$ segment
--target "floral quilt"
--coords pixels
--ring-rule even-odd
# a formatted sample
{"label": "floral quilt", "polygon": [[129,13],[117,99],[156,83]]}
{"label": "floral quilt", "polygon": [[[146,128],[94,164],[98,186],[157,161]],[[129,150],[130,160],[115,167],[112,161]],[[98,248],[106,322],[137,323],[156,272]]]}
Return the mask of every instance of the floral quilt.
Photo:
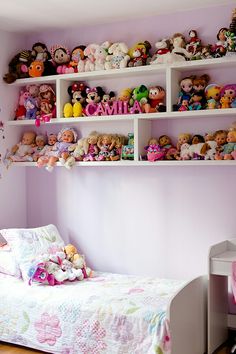
{"label": "floral quilt", "polygon": [[171,336],[168,321],[166,317],[166,311],[171,298],[184,284],[184,282],[146,277],[142,277],[95,272],[93,277],[80,282],[70,282],[52,287],[40,285],[28,285],[20,279],[14,277],[0,274],[0,340],[38,349],[49,353],[74,354],[169,354],[171,349]]}

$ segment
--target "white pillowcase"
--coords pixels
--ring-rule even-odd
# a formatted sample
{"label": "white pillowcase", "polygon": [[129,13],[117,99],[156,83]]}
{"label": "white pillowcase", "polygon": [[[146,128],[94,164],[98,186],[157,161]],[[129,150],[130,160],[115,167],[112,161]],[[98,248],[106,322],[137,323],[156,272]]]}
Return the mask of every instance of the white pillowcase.
{"label": "white pillowcase", "polygon": [[14,276],[20,278],[21,276],[21,272],[19,267],[15,260],[15,258],[13,252],[9,251],[5,251],[1,250],[0,253],[0,272],[6,274]]}
{"label": "white pillowcase", "polygon": [[62,247],[64,247],[64,243],[55,225],[50,224],[46,226],[36,228],[28,229],[8,229],[0,230],[1,233],[8,243],[15,258],[16,263],[18,264],[24,280],[29,280],[28,271],[32,262],[36,259],[42,254],[47,253],[52,253]]}

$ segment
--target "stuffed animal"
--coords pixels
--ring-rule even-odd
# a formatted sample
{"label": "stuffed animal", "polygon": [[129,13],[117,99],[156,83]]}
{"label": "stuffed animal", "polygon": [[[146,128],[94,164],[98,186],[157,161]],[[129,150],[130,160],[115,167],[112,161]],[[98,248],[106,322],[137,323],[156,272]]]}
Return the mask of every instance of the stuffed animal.
{"label": "stuffed animal", "polygon": [[158,63],[157,58],[158,60],[159,56],[169,53],[170,53],[170,40],[166,39],[163,39],[155,43],[156,51],[152,57],[150,61],[150,64],[154,64]]}
{"label": "stuffed animal", "polygon": [[7,84],[13,83],[16,79],[25,78],[29,77],[28,70],[29,67],[32,61],[32,58],[31,51],[27,50],[24,50],[15,55],[12,59],[9,64],[9,69],[8,73],[4,75],[3,79]]}
{"label": "stuffed animal", "polygon": [[55,67],[53,64],[51,60],[51,56],[45,44],[40,42],[36,42],[38,43],[34,43],[34,44],[32,47],[31,56],[32,54],[33,61],[42,62],[43,62],[43,68],[44,66],[43,74],[44,76],[57,74],[56,73]]}
{"label": "stuffed animal", "polygon": [[82,270],[83,278],[87,278],[87,277],[91,276],[91,269],[88,267],[86,265],[84,256],[79,254],[76,247],[74,245],[70,244],[69,244],[64,247],[64,251],[66,255],[66,259],[70,261],[73,265],[74,268],[78,270]]}
{"label": "stuffed animal", "polygon": [[132,93],[132,97],[130,101],[130,104],[133,105],[134,103],[134,101],[137,101],[141,104],[139,105],[143,105],[147,103],[148,99],[149,92],[146,86],[144,85],[140,85],[134,89]]}
{"label": "stuffed animal", "polygon": [[85,60],[79,60],[78,65],[78,72],[82,72],[93,71],[95,70],[95,53],[98,45],[96,44],[89,44],[84,50],[84,52]]}
{"label": "stuffed animal", "polygon": [[186,60],[191,58],[192,57],[192,53],[188,52],[185,47],[186,47],[185,37],[180,33],[175,33],[171,39],[171,42],[173,46],[172,53],[174,53],[178,55],[182,55]]}
{"label": "stuffed animal", "polygon": [[30,64],[29,71],[29,76],[32,77],[41,77],[43,75],[44,71],[44,65],[43,61],[34,61]]}
{"label": "stuffed animal", "polygon": [[77,144],[74,144],[68,149],[71,154],[68,158],[65,164],[66,169],[70,169],[75,165],[76,161],[83,161],[83,159],[85,155],[85,143],[87,139],[86,138],[82,138],[77,141]]}
{"label": "stuffed animal", "polygon": [[80,82],[78,82],[68,87],[68,93],[71,99],[71,103],[66,103],[64,106],[63,110],[64,116],[65,118],[72,117],[77,117],[82,116],[83,110],[83,106],[85,105],[86,97],[87,97],[86,90],[87,88],[84,83]]}
{"label": "stuffed animal", "polygon": [[19,97],[18,106],[15,112],[15,120],[20,120],[25,119],[26,113],[25,102],[26,100],[29,96],[29,92],[26,90],[21,90],[20,93]]}
{"label": "stuffed animal", "polygon": [[85,111],[86,115],[93,115],[97,108],[97,104],[101,101],[103,96],[105,93],[102,87],[98,86],[97,87],[91,88],[87,88],[86,91],[87,96],[86,99],[87,105]]}
{"label": "stuffed animal", "polygon": [[37,106],[37,100],[33,97],[29,96],[25,101],[24,105],[26,110],[26,119],[36,119],[38,107]]}
{"label": "stuffed animal", "polygon": [[130,56],[130,60],[128,64],[129,67],[133,67],[145,65],[149,64],[151,59],[149,55],[149,51],[151,48],[151,44],[147,41],[143,41],[145,42],[139,42],[129,49],[128,54]]}
{"label": "stuffed animal", "polygon": [[127,67],[128,61],[130,60],[130,56],[128,54],[128,48],[126,44],[122,42],[116,42],[109,47],[108,51],[108,55],[106,58],[105,68],[106,70],[123,68]]}
{"label": "stuffed animal", "polygon": [[102,45],[97,45],[94,55],[95,59],[95,70],[104,70],[105,68],[106,58],[108,54],[108,50],[111,45],[112,44],[108,41],[106,41],[101,44]]}

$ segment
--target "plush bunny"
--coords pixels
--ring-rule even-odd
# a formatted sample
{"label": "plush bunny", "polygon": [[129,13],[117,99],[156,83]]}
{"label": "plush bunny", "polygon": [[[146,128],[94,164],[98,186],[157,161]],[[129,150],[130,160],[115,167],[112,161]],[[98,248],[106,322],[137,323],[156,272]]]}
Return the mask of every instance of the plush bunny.
{"label": "plush bunny", "polygon": [[108,41],[104,42],[99,46],[99,44],[96,48],[94,56],[95,56],[95,70],[104,70],[105,68],[106,58],[108,54],[108,50],[111,45],[112,44]]}
{"label": "plush bunny", "polygon": [[116,42],[109,47],[108,51],[108,55],[106,58],[105,69],[107,70],[112,69],[116,69],[123,68],[127,67],[128,61],[130,60],[130,56],[126,53],[128,53],[128,48],[126,44],[122,42]]}

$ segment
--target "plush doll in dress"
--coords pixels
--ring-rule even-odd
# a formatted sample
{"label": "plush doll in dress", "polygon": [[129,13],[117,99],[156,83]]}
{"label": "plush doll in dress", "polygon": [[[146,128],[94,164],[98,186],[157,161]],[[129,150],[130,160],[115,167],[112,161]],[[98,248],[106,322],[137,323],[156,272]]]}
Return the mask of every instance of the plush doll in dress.
{"label": "plush doll in dress", "polygon": [[78,71],[78,63],[85,60],[84,49],[85,51],[86,46],[82,45],[80,45],[75,47],[74,47],[72,51],[71,52],[71,58],[69,63],[68,68],[66,71],[66,73],[73,73],[73,72],[77,73]]}
{"label": "plush doll in dress", "polygon": [[158,141],[156,138],[152,138],[148,141],[148,145],[144,148],[147,152],[147,157],[148,161],[153,162],[159,160],[163,160],[165,156],[165,152],[158,143]]}
{"label": "plush doll in dress", "polygon": [[100,150],[98,156],[96,156],[96,160],[101,161],[110,161],[113,154],[112,151],[114,149],[115,145],[115,138],[110,134],[103,134],[103,135],[99,137],[98,142],[97,144]]}
{"label": "plush doll in dress", "polygon": [[83,159],[83,161],[95,161],[99,152],[98,143],[99,136],[97,132],[92,132],[87,138],[84,143],[84,147],[85,155]]}
{"label": "plush doll in dress", "polygon": [[54,63],[56,67],[56,70],[57,74],[65,74],[69,64],[70,60],[70,54],[69,50],[65,47],[61,45],[55,45],[51,47],[51,55]]}
{"label": "plush doll in dress", "polygon": [[20,142],[14,146],[11,150],[10,156],[7,157],[7,159],[13,162],[32,162],[33,160],[32,154],[34,153],[35,142],[36,134],[33,132],[29,131],[24,133]]}
{"label": "plush doll in dress", "polygon": [[72,128],[66,128],[68,127],[61,129],[57,137],[57,142],[53,147],[52,152],[51,150],[51,155],[47,164],[46,169],[50,172],[52,171],[57,161],[59,161],[63,166],[66,162],[66,161],[70,154],[69,152],[69,148],[72,144],[76,142],[77,138],[77,134],[75,130]]}

